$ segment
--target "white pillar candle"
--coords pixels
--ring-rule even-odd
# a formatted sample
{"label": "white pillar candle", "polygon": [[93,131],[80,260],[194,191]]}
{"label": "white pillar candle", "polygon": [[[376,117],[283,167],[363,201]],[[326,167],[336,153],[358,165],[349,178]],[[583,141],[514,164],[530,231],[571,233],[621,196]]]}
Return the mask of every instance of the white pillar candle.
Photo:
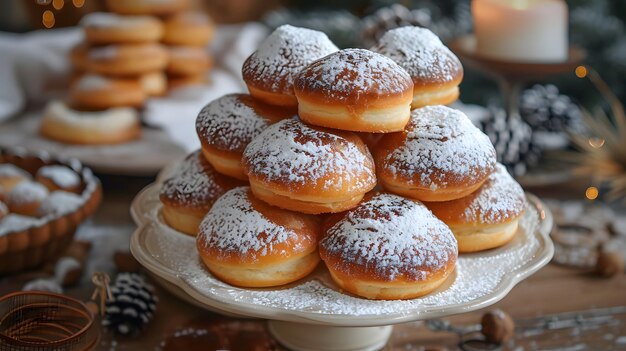
{"label": "white pillar candle", "polygon": [[567,60],[568,50],[568,36],[567,32],[568,14],[567,6],[564,0],[473,0],[472,9],[477,47],[477,53],[487,57],[519,62],[561,62]]}

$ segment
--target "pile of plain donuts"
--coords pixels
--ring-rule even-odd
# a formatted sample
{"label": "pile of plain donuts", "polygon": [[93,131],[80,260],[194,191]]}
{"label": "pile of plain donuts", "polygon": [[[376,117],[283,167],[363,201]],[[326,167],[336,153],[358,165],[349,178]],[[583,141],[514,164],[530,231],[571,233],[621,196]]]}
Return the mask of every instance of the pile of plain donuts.
{"label": "pile of plain donuts", "polygon": [[40,129],[41,134],[48,138],[71,144],[117,144],[138,138],[141,132],[137,109],[143,106],[148,97],[165,95],[169,90],[188,85],[204,83],[213,60],[205,48],[212,39],[214,30],[212,22],[205,14],[188,11],[189,0],[106,0],[107,8],[113,12],[94,12],[83,17],[80,23],[83,29],[85,40],[70,51],[70,58],[75,72],[70,88],[67,102],[55,101],[47,107]]}
{"label": "pile of plain donuts", "polygon": [[463,72],[460,62],[429,29],[406,27],[389,31],[372,50],[354,49],[340,50],[321,32],[285,25],[277,28],[243,64],[242,74],[251,94],[226,95],[207,104],[197,116],[196,127],[202,148],[185,159],[176,174],[164,182],[160,195],[163,219],[170,227],[196,237],[198,253],[212,275],[232,285],[244,287],[267,287],[290,283],[310,274],[322,259],[339,289],[368,299],[404,299],[422,296],[439,287],[454,269],[459,253],[491,249],[505,244],[513,238],[526,205],[524,191],[496,160],[495,151],[487,136],[480,132],[462,112],[443,106],[457,100]]}

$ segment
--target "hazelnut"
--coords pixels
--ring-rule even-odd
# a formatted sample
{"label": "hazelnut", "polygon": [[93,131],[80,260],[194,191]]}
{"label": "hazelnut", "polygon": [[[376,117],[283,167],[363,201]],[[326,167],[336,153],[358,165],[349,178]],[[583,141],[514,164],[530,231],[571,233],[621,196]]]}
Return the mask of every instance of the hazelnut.
{"label": "hazelnut", "polygon": [[609,278],[619,274],[623,273],[625,268],[625,263],[624,258],[620,252],[606,251],[599,251],[596,266],[596,273],[602,277]]}
{"label": "hazelnut", "polygon": [[514,334],[515,325],[511,317],[503,311],[499,309],[494,309],[484,314],[481,321],[482,329],[482,333],[488,342],[496,344],[500,344],[510,339]]}

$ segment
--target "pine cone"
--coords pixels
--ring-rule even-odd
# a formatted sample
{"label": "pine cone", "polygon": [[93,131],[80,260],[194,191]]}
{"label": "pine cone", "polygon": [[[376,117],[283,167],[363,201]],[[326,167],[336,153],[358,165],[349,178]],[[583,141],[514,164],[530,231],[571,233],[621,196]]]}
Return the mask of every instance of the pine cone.
{"label": "pine cone", "polygon": [[582,132],[582,116],[580,108],[567,96],[560,94],[558,88],[553,85],[535,85],[531,88],[526,90],[521,94],[520,101],[520,113],[525,122],[535,131],[562,132],[566,132],[570,130],[578,132]]}
{"label": "pine cone", "polygon": [[400,27],[407,26],[429,27],[431,24],[431,17],[430,12],[424,9],[417,9],[411,10],[399,4],[395,4],[389,7],[385,7],[378,10],[371,15],[366,17],[362,21],[362,37],[364,45],[368,47],[375,45],[380,37],[389,30]]}
{"label": "pine cone", "polygon": [[508,171],[515,176],[520,176],[525,174],[529,169],[537,165],[542,153],[542,149],[533,143],[532,129],[523,121],[519,119],[514,119],[507,121],[505,111],[500,109],[492,109],[489,117],[477,122],[480,128],[490,139],[496,151],[498,161],[507,167]]}
{"label": "pine cone", "polygon": [[133,273],[121,273],[117,275],[114,285],[110,288],[113,296],[112,300],[107,301],[106,305],[105,316],[102,322],[103,325],[122,335],[131,335],[136,333],[144,327],[151,319],[155,310],[158,299],[154,294],[154,289],[151,285],[147,283],[141,275]]}

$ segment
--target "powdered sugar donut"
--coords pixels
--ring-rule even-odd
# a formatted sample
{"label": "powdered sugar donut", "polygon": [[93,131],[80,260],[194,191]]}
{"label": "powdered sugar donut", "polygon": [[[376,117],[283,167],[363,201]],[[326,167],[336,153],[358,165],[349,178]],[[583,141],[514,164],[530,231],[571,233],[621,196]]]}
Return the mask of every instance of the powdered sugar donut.
{"label": "powdered sugar donut", "polygon": [[197,12],[183,12],[171,16],[165,20],[164,24],[165,28],[163,42],[169,45],[191,46],[204,47],[210,42],[214,35],[214,25],[211,20],[206,14]]}
{"label": "powdered sugar donut", "polygon": [[242,162],[255,196],[273,205],[290,210],[314,214],[344,211],[357,205],[366,192],[374,188],[376,181],[372,157],[363,142],[353,132],[333,131],[319,127],[309,126],[294,118],[282,121],[270,126],[254,138],[245,149]]}
{"label": "powdered sugar donut", "polygon": [[264,287],[286,284],[297,280],[307,275],[314,270],[319,261],[317,246],[319,234],[317,221],[310,216],[273,207],[253,197],[249,187],[239,187],[226,193],[215,203],[202,222],[197,239],[197,247],[201,258],[213,275],[230,284],[246,287]]}
{"label": "powdered sugar donut", "polygon": [[69,97],[72,106],[78,110],[95,111],[116,107],[139,107],[143,105],[147,97],[146,93],[138,80],[128,79],[112,78],[94,74],[86,74],[75,81],[70,88]]}
{"label": "powdered sugar donut", "polygon": [[517,231],[519,220],[525,209],[526,201],[524,192],[520,185],[511,177],[503,165],[498,164],[494,173],[492,173],[480,189],[469,195],[460,199],[450,201],[426,203],[427,207],[439,218],[449,226],[458,240],[460,252],[474,252],[502,246],[511,240]]}
{"label": "powdered sugar donut", "polygon": [[266,39],[261,43],[259,47],[244,63],[242,70],[243,78],[253,96],[269,104],[296,107],[298,103],[294,95],[294,81],[299,72],[314,61],[338,50],[336,46],[332,43],[324,33],[318,31],[286,25],[279,27]]}
{"label": "powdered sugar donut", "polygon": [[58,190],[79,194],[81,192],[82,186],[81,178],[76,172],[65,166],[61,165],[50,165],[42,167],[37,171],[36,180],[47,188],[51,192]]}
{"label": "powdered sugar donut", "polygon": [[408,73],[390,59],[382,55],[364,49],[345,49],[327,56],[314,62],[300,73],[295,84],[295,92],[298,102],[298,114],[303,121],[316,125],[345,130],[365,132],[390,132],[402,130],[408,121],[413,91],[413,83]]}
{"label": "powdered sugar donut", "polygon": [[371,299],[408,299],[425,295],[440,286],[454,269],[457,258],[457,243],[450,229],[430,212],[421,202],[390,194],[379,193],[367,195],[362,203],[355,208],[344,213],[331,216],[329,227],[320,243],[320,256],[327,266],[333,279],[342,289],[359,296]]}
{"label": "powdered sugar donut", "polygon": [[77,111],[70,108],[64,103],[60,101],[51,101],[46,108],[40,126],[40,134],[45,137],[65,143],[93,145],[102,144],[118,144],[138,138],[141,134],[141,129],[138,114],[135,109],[126,107],[114,108],[102,111],[92,112]]}
{"label": "powdered sugar donut", "polygon": [[47,188],[39,183],[31,181],[22,181],[13,187],[13,188],[8,195],[7,202],[10,212],[28,216],[36,216],[41,202],[48,196],[49,192]]}
{"label": "powdered sugar donut", "polygon": [[122,16],[111,13],[99,12],[94,12],[86,15],[81,19],[80,24],[83,28],[88,43],[97,44],[130,43],[155,42],[159,41],[163,34],[163,26],[160,20],[151,16]]}
{"label": "powdered sugar donut", "polygon": [[204,158],[199,150],[186,157],[177,173],[165,181],[160,191],[160,200],[163,205],[162,214],[166,223],[177,230],[190,235],[197,235],[198,227],[202,219],[219,197],[227,191],[244,183],[219,174],[213,168]]}
{"label": "powdered sugar donut", "polygon": [[449,104],[458,99],[459,93],[459,85],[463,78],[463,68],[461,63],[458,59],[441,41],[436,35],[426,28],[407,26],[390,30],[382,36],[377,45],[372,50],[391,58],[408,72],[413,80],[414,86],[412,104],[412,108],[417,108],[429,105],[444,105]]}
{"label": "powdered sugar donut", "polygon": [[168,48],[170,58],[166,70],[169,75],[181,75],[185,76],[190,75],[195,75],[205,73],[213,64],[212,59],[206,49],[201,47],[179,46],[172,46]]}
{"label": "powdered sugar donut", "polygon": [[219,98],[206,105],[200,112],[196,120],[196,130],[202,145],[202,151],[207,160],[221,173],[244,180],[248,179],[241,164],[241,159],[245,148],[251,140],[271,124],[285,118],[293,116],[290,112],[274,106],[264,104],[246,94],[230,94]]}
{"label": "powdered sugar donut", "polygon": [[70,214],[78,210],[85,202],[83,198],[77,194],[59,190],[53,192],[42,201],[37,211],[38,217],[53,216],[62,216]]}
{"label": "powdered sugar donut", "polygon": [[83,71],[106,75],[119,76],[135,76],[164,69],[167,65],[168,59],[168,53],[166,49],[163,45],[156,43],[135,43],[131,44],[116,44],[92,47],[85,45],[80,45],[71,50],[70,54],[70,58],[74,66]]}
{"label": "powdered sugar donut", "polygon": [[477,190],[494,170],[496,162],[496,153],[488,137],[475,127],[462,112],[443,106],[428,106],[412,111],[409,123],[403,132],[384,135],[376,147],[375,153],[378,175],[382,185],[392,192],[425,201],[447,201],[464,197]]}
{"label": "powdered sugar donut", "polygon": [[20,168],[12,164],[8,163],[0,163],[0,185],[2,188],[4,193],[8,194],[14,186],[23,181],[28,180],[32,178],[31,174]]}

